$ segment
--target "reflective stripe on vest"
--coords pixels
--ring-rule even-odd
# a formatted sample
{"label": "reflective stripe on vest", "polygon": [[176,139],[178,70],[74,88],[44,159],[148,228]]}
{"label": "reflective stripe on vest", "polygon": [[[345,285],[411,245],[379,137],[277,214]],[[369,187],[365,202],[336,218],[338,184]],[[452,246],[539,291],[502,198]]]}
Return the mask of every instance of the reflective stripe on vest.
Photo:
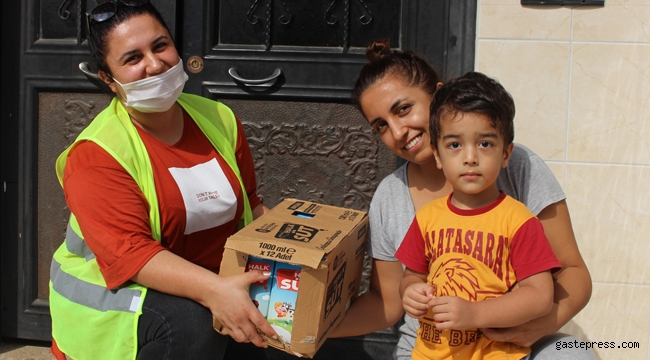
{"label": "reflective stripe on vest", "polygon": [[53,259],[50,271],[52,287],[55,291],[69,300],[78,304],[100,311],[104,312],[112,310],[117,311],[122,311],[135,313],[138,309],[142,300],[141,291],[124,288],[117,290],[110,290],[105,287],[86,282],[73,276],[68,274],[61,269],[61,264]]}
{"label": "reflective stripe on vest", "polygon": [[68,223],[66,234],[66,239],[65,243],[68,251],[73,254],[79,257],[84,258],[89,261],[95,258],[95,254],[88,248],[84,241],[72,228],[71,224]]}

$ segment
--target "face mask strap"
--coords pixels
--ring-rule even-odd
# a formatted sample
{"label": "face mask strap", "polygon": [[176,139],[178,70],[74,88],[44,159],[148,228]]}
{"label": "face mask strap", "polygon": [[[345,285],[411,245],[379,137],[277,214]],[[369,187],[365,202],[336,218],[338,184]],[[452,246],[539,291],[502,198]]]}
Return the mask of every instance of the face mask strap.
{"label": "face mask strap", "polygon": [[[122,84],[118,81],[110,74],[108,72],[104,72],[108,78],[110,78],[111,81],[118,84],[122,87]],[[114,93],[118,96],[124,100],[126,103],[127,99],[123,97],[121,93],[119,91]],[[107,83],[106,85],[108,85]]]}

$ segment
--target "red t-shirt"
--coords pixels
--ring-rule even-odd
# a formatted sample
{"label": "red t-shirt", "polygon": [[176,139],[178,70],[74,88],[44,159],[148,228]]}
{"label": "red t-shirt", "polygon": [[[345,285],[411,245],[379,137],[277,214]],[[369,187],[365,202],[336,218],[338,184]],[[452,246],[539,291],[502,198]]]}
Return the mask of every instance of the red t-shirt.
{"label": "red t-shirt", "polygon": [[[130,279],[158,252],[165,249],[211,271],[218,272],[226,239],[236,232],[238,223],[243,213],[243,193],[237,177],[188,114],[184,112],[184,131],[181,139],[174,145],[165,144],[136,126],[151,159],[160,211],[162,236],[160,242],[153,240],[150,228],[148,203],[134,180],[116,160],[98,145],[92,142],[81,142],[69,155],[63,178],[65,198],[70,209],[76,216],[88,246],[96,256],[100,270],[106,281],[108,288],[116,288]],[[238,134],[236,153],[237,162],[251,206],[251,209],[262,203],[256,194],[256,181],[253,160],[241,123],[237,120]]]}

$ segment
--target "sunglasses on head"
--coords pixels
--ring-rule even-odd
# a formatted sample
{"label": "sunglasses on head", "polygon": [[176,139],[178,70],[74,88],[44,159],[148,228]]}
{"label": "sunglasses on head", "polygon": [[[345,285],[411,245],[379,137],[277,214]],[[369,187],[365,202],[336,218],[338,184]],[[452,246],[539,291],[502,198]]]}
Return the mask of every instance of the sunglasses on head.
{"label": "sunglasses on head", "polygon": [[149,0],[111,0],[100,3],[86,12],[87,20],[90,19],[94,20],[96,22],[102,22],[107,20],[111,18],[116,14],[118,7],[118,2],[131,7],[141,6],[149,3]]}

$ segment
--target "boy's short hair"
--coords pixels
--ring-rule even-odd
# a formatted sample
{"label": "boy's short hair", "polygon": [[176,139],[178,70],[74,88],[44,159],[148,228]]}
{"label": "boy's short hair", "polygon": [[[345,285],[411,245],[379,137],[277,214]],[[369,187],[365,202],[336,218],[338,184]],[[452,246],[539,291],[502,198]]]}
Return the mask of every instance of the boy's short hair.
{"label": "boy's short hair", "polygon": [[477,113],[487,115],[491,120],[491,125],[499,131],[504,139],[504,143],[506,147],[514,141],[514,125],[515,107],[513,98],[499,82],[479,72],[469,72],[464,75],[447,82],[435,92],[430,108],[430,128],[431,142],[437,150],[440,136],[440,122],[443,115],[448,114],[455,116],[461,113]]}

